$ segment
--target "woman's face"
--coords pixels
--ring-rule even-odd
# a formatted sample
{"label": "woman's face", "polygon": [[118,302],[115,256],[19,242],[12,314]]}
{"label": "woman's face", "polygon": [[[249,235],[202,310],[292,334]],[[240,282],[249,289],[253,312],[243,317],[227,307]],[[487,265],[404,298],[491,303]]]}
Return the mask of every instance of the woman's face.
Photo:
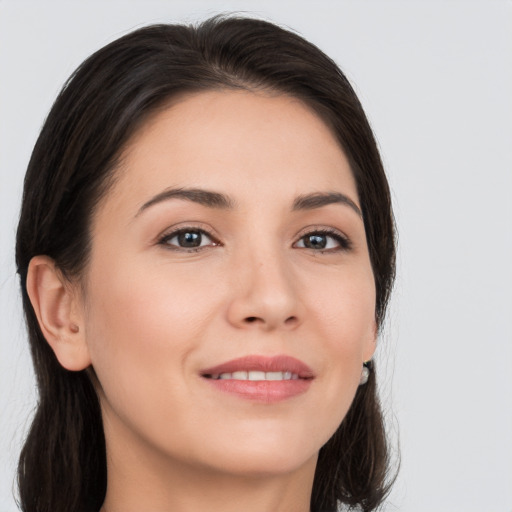
{"label": "woman's face", "polygon": [[285,96],[228,91],[214,91],[189,95],[149,120],[127,146],[115,183],[93,217],[91,258],[87,269],[82,324],[92,364],[97,375],[108,449],[130,446],[133,453],[204,470],[243,474],[284,473],[310,463],[344,418],[357,389],[363,362],[371,357],[375,347],[375,287],[355,183],[346,158],[327,126],[299,100]]}

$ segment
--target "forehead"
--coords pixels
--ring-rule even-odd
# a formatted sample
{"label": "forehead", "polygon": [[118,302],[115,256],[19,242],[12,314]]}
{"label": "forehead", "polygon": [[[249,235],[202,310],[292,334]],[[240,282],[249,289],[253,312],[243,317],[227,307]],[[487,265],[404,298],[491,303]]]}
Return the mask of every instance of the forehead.
{"label": "forehead", "polygon": [[356,187],[348,161],[331,130],[313,110],[299,99],[284,95],[229,90],[202,92],[181,97],[151,117],[138,131],[125,148],[115,184],[107,201],[131,203],[134,208],[140,207],[148,197],[170,187],[202,187],[213,190],[219,190],[242,201],[264,195],[270,201],[291,201],[290,197],[315,191],[337,191],[352,195],[354,202],[358,203]]}

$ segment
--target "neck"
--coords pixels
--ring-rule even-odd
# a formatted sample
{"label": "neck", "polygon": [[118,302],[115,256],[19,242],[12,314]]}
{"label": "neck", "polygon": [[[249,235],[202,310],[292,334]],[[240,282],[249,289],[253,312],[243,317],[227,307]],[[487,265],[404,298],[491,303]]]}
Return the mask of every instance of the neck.
{"label": "neck", "polygon": [[106,431],[108,476],[106,497],[101,512],[139,512],[144,509],[150,512],[196,512],[203,509],[213,512],[309,512],[313,481],[317,458],[316,454],[299,467],[291,471],[274,473],[270,470],[263,473],[234,473],[215,468],[174,459],[146,445],[141,440],[125,439],[119,435],[109,440],[108,427]]}
{"label": "neck", "polygon": [[296,476],[293,482],[284,478],[247,478],[243,479],[226,476],[200,475],[196,474],[187,479],[182,477],[166,481],[165,487],[159,484],[149,483],[147,478],[136,483],[122,480],[109,479],[107,496],[100,512],[137,512],[144,510],[155,512],[196,512],[200,510],[207,510],[211,512],[287,512],[309,512],[311,490],[309,481],[300,486],[304,479]]}

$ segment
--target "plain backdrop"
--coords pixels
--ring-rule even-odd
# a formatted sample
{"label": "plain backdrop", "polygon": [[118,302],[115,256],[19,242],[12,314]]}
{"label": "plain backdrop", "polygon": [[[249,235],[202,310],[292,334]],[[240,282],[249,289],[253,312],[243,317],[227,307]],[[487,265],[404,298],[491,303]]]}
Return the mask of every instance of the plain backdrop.
{"label": "plain backdrop", "polygon": [[198,21],[218,12],[245,11],[293,28],[333,57],[346,73],[358,93],[378,139],[393,192],[399,235],[399,276],[386,329],[379,342],[381,391],[395,454],[401,449],[401,471],[385,510],[408,512],[512,512],[512,113],[512,2],[503,1],[248,1],[37,1],[0,1],[0,512],[15,512],[13,485],[16,459],[36,398],[13,260],[13,246],[24,173],[36,136],[60,87],[79,63],[96,49],[136,27],[155,22]]}

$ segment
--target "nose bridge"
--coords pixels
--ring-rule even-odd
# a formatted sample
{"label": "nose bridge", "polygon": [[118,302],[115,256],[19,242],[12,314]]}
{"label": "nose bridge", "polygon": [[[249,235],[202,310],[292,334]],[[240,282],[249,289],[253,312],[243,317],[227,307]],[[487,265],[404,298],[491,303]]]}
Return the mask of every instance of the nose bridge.
{"label": "nose bridge", "polygon": [[239,260],[235,264],[238,269],[237,276],[237,282],[233,289],[233,295],[230,307],[230,320],[238,326],[256,325],[268,330],[281,327],[291,327],[297,325],[300,321],[299,302],[295,285],[293,273],[286,255],[287,249],[278,243],[270,241],[268,237],[264,242],[249,244],[243,252],[238,255]]}

